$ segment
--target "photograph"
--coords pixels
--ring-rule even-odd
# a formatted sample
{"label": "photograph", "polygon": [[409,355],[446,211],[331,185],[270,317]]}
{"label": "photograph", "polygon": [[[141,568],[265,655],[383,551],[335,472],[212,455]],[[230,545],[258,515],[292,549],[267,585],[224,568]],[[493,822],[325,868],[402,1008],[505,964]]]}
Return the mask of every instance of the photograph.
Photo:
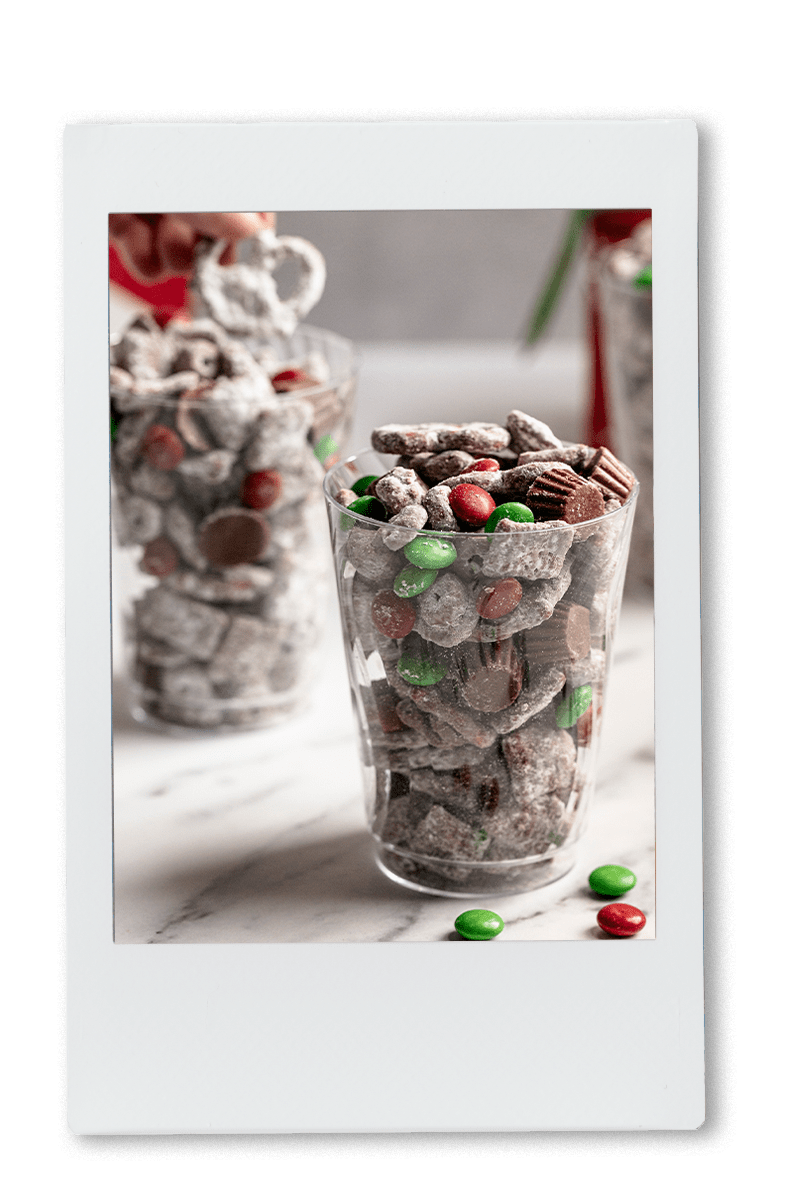
{"label": "photograph", "polygon": [[132,213],[109,214],[109,456],[112,481],[113,817],[114,942],[120,944],[640,941],[658,939],[655,878],[652,209],[499,209]]}

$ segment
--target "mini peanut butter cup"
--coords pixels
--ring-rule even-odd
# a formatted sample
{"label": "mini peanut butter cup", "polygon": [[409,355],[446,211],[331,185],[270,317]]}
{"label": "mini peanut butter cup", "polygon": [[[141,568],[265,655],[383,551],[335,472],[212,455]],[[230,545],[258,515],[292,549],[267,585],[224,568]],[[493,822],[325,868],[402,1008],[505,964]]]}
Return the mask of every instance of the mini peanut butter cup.
{"label": "mini peanut butter cup", "polygon": [[526,503],[538,520],[562,520],[570,524],[576,524],[603,516],[605,512],[605,502],[602,489],[597,483],[583,479],[568,470],[555,469],[540,475],[527,493]]}
{"label": "mini peanut butter cup", "polygon": [[562,601],[557,604],[549,620],[523,634],[527,659],[534,662],[559,664],[579,661],[587,656],[591,650],[590,619],[589,610],[581,605]]}
{"label": "mini peanut butter cup", "polygon": [[465,678],[461,690],[466,703],[472,708],[480,712],[499,712],[507,708],[519,697],[523,684],[523,664],[518,656],[513,641],[509,639],[494,643],[478,643],[473,649],[469,648],[464,657],[462,673]]}
{"label": "mini peanut butter cup", "polygon": [[265,519],[252,509],[221,509],[206,520],[200,530],[198,541],[199,549],[208,561],[216,566],[228,567],[257,561],[265,550],[269,540],[269,528]]}
{"label": "mini peanut butter cup", "polygon": [[602,447],[597,452],[583,473],[589,480],[596,483],[602,488],[606,499],[614,497],[624,501],[629,497],[635,484],[635,477],[629,469],[617,459],[607,447]]}

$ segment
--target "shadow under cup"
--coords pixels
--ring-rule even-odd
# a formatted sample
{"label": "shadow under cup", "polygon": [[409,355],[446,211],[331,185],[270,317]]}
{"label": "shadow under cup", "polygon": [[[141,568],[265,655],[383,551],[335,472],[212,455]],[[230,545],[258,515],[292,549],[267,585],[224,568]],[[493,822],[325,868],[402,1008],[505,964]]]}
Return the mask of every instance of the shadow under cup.
{"label": "shadow under cup", "polygon": [[[381,870],[395,881],[420,892],[466,897],[523,892],[551,883],[572,869],[591,801],[614,634],[619,613],[637,490],[623,506],[598,519],[580,524],[524,525],[520,531],[499,533],[415,531],[356,516],[332,499],[339,489],[392,469],[380,456],[368,450],[332,468],[324,480],[350,684],[360,739],[367,816]],[[438,544],[443,564],[434,571],[419,568],[429,539]]]}
{"label": "shadow under cup", "polygon": [[266,344],[264,350],[276,364],[319,355],[329,377],[308,387],[257,395],[198,398],[130,397],[128,407],[113,410],[116,429],[111,453],[113,526],[118,545],[134,549],[113,553],[113,578],[122,591],[125,661],[135,720],[163,731],[185,734],[221,733],[268,726],[298,710],[308,697],[325,620],[331,573],[321,490],[323,475],[345,448],[355,397],[357,358],[352,343],[328,331],[302,326],[293,337]]}

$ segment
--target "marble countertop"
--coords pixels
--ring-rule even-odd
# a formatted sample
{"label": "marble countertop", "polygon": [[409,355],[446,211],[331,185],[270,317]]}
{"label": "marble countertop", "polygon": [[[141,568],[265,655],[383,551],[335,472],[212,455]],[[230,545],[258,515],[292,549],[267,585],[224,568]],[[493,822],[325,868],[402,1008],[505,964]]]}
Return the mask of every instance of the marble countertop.
{"label": "marble countertop", "polygon": [[639,938],[654,937],[654,852],[653,663],[652,608],[632,601],[625,603],[616,640],[599,761],[597,790],[575,870],[556,883],[530,893],[476,902],[416,894],[389,881],[376,867],[364,821],[361,772],[336,603],[332,607],[320,674],[308,710],[268,731],[183,740],[147,730],[131,720],[122,680],[116,680],[114,711],[116,942],[127,943],[316,942],[433,941],[454,938],[453,919],[467,907],[492,906],[507,922],[499,940],[551,940],[603,938],[594,917],[605,902],[590,892],[585,882],[592,868],[611,861],[634,869],[639,883],[626,899],[641,908],[649,919]]}
{"label": "marble countertop", "polygon": [[[361,771],[335,595],[333,591],[321,671],[307,711],[268,731],[182,740],[141,728],[131,719],[122,677],[114,685],[114,810],[115,936],[118,943],[431,941],[457,937],[452,928],[458,912],[484,903],[416,894],[388,880],[376,867],[364,821]],[[639,882],[629,897],[649,918],[639,938],[654,937],[653,613],[651,606],[630,601],[622,608],[599,757],[597,792],[575,870],[557,882],[534,892],[488,901],[507,923],[498,940],[602,939],[594,917],[604,903],[584,883],[593,867],[613,861],[633,868]],[[569,441],[581,437],[586,364],[582,345],[572,343],[547,344],[536,354],[520,355],[511,343],[364,344],[351,448],[365,446],[369,429],[398,415],[398,419],[500,419],[511,407],[525,407]],[[122,660],[120,602],[131,578],[129,552],[113,552],[115,656]],[[140,306],[113,291],[110,316],[112,330],[126,322]]]}

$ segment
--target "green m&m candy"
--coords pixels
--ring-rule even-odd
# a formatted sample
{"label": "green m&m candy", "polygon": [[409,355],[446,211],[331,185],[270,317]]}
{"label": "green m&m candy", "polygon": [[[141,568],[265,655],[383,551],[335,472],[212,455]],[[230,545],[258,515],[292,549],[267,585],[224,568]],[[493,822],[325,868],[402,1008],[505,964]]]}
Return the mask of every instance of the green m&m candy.
{"label": "green m&m candy", "polygon": [[403,569],[396,578],[393,585],[393,590],[398,597],[411,598],[420,594],[428,589],[434,583],[437,576],[437,570],[425,570],[417,566],[411,566]]}
{"label": "green m&m candy", "polygon": [[500,521],[505,518],[520,523],[534,523],[534,516],[531,510],[524,504],[517,502],[506,502],[496,507],[491,514],[484,528],[486,533],[493,533]]}
{"label": "green m&m candy", "polygon": [[652,288],[652,265],[650,264],[641,271],[632,281],[632,286],[639,290],[647,290]]}
{"label": "green m&m candy", "polygon": [[398,662],[397,667],[398,672],[407,683],[414,686],[430,686],[439,682],[446,675],[447,667],[439,663],[411,654],[404,654]]}
{"label": "green m&m candy", "polygon": [[[364,495],[347,505],[348,513],[354,513],[361,516],[381,521],[386,519],[386,511],[383,505],[376,497]],[[353,517],[343,513],[340,523],[343,531],[349,531],[355,523]]]}
{"label": "green m&m candy", "polygon": [[362,477],[351,485],[351,489],[355,492],[357,496],[363,496],[366,492],[369,486],[379,478],[378,476],[370,474]]}
{"label": "green m&m candy", "polygon": [[456,931],[464,938],[468,940],[490,940],[500,934],[504,927],[504,920],[497,914],[489,910],[481,909],[473,909],[460,914],[454,923]]}
{"label": "green m&m candy", "polygon": [[430,570],[436,570],[449,566],[457,558],[457,551],[449,540],[433,537],[417,537],[406,545],[403,552],[408,560],[417,567]]}
{"label": "green m&m candy", "polygon": [[559,728],[571,728],[586,711],[592,702],[592,685],[585,684],[574,689],[559,705],[556,711],[556,723]]}
{"label": "green m&m candy", "polygon": [[596,893],[606,896],[621,896],[633,888],[637,881],[635,874],[627,868],[619,865],[609,864],[597,868],[590,874],[588,881],[590,888]]}

